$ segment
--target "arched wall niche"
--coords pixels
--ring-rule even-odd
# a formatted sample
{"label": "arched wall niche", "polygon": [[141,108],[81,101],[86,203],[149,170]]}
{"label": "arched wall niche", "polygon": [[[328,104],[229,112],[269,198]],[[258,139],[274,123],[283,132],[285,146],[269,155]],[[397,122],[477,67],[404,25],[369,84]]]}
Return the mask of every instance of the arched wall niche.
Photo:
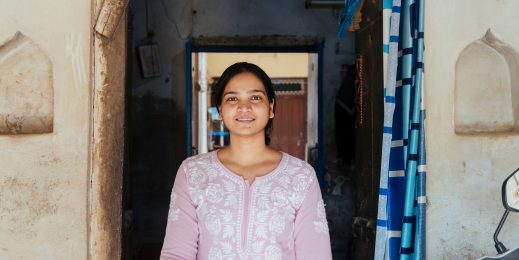
{"label": "arched wall niche", "polygon": [[12,38],[0,45],[0,134],[36,134],[53,132],[53,119],[54,117],[53,104],[54,99],[52,63],[46,53],[31,39],[18,31]]}
{"label": "arched wall niche", "polygon": [[460,53],[455,66],[455,88],[454,117],[455,133],[460,134],[477,134],[519,132],[519,55],[512,47],[502,41],[489,29],[483,37],[471,43]]}

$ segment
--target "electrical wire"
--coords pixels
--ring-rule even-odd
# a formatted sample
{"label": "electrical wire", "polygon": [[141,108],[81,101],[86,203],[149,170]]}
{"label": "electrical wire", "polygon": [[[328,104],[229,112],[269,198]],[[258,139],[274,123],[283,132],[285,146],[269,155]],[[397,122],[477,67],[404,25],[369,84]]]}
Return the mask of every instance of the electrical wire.
{"label": "electrical wire", "polygon": [[364,116],[363,91],[363,65],[364,67],[363,60],[363,56],[359,53],[356,58],[357,71],[358,75],[358,96],[357,94],[359,109],[359,126],[362,127],[363,123]]}

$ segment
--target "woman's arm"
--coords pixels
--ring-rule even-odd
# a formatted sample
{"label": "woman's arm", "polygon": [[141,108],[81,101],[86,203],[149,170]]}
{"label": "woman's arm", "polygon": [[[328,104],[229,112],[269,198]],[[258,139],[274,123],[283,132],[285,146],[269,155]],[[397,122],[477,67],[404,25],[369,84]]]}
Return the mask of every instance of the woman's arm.
{"label": "woman's arm", "polygon": [[189,195],[186,174],[184,164],[182,164],[177,173],[171,195],[170,207],[168,217],[166,232],[160,258],[162,260],[172,259],[177,260],[181,259],[190,260],[196,259],[198,244],[198,232],[196,208]]}
{"label": "woman's arm", "polygon": [[315,173],[313,173],[312,180],[308,189],[306,196],[296,214],[295,225],[295,249],[296,259],[301,260],[307,259],[312,260],[318,259],[323,260],[332,260],[330,241],[325,211],[320,189]]}

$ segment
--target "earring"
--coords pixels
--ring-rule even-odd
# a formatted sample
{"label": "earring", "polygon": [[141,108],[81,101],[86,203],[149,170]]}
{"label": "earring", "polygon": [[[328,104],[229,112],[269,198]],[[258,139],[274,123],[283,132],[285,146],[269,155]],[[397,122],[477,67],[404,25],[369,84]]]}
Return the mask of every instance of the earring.
{"label": "earring", "polygon": [[271,119],[274,118],[274,114],[272,114],[268,117]]}

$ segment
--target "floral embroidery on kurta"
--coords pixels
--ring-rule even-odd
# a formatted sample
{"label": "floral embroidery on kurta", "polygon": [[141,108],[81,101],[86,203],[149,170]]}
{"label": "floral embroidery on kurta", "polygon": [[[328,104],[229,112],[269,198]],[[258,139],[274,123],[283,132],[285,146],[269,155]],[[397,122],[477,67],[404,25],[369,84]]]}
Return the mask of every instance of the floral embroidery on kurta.
{"label": "floral embroidery on kurta", "polygon": [[[304,162],[287,154],[283,154],[283,159],[274,171],[264,176],[258,177],[251,186],[240,177],[231,172],[219,162],[216,152],[190,157],[183,162],[176,179],[172,194],[166,236],[161,259],[173,259],[176,254],[196,254],[197,259],[296,259],[305,259],[301,254],[307,250],[312,254],[306,253],[310,259],[311,254],[320,255],[319,259],[331,259],[328,231],[324,206],[313,168]],[[191,230],[198,234],[180,234],[180,230]],[[194,242],[184,240],[189,237],[200,240]],[[182,245],[193,245],[195,248],[183,248]],[[186,226],[188,222],[196,226]],[[182,203],[178,200],[181,193]],[[187,218],[182,225],[182,218]]]}

